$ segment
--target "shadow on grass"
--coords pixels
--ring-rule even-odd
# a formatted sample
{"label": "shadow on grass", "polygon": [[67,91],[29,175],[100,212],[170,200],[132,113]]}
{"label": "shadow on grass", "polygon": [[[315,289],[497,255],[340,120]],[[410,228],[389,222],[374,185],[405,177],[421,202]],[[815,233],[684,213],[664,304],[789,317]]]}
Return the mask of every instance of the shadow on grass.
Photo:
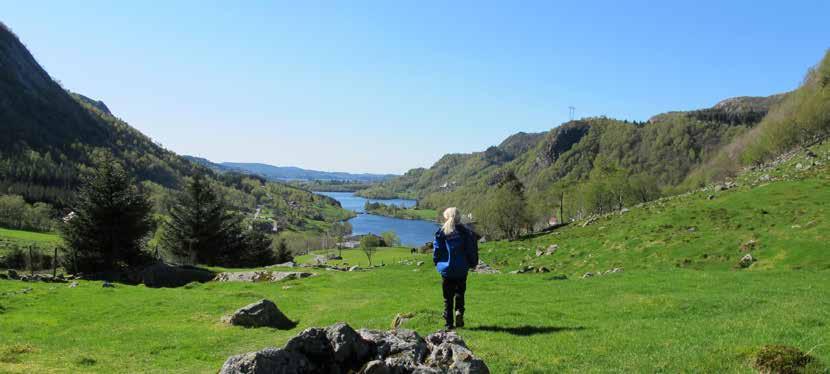
{"label": "shadow on grass", "polygon": [[520,336],[526,336],[542,334],[550,334],[571,331],[579,331],[587,329],[581,326],[573,327],[541,326],[534,326],[526,325],[513,327],[509,327],[486,325],[469,328],[469,330],[505,333]]}

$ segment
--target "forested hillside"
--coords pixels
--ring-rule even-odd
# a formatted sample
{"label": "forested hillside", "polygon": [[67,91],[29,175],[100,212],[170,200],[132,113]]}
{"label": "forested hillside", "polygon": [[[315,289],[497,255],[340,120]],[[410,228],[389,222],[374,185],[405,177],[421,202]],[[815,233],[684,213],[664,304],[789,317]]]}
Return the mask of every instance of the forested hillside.
{"label": "forested hillside", "polygon": [[149,181],[168,188],[176,188],[184,175],[191,175],[200,167],[157,145],[153,141],[110,113],[103,103],[94,101],[78,94],[70,94],[51,78],[41,67],[14,34],[4,26],[0,26],[0,131],[4,134],[0,139],[0,192],[21,195],[29,201],[43,201],[64,207],[78,183],[80,175],[90,166],[96,153],[109,152],[124,163],[131,174],[141,181]]}
{"label": "forested hillside", "polygon": [[[322,232],[332,223],[349,216],[335,200],[296,187],[270,182],[260,177],[233,172],[220,174],[167,150],[113,114],[104,103],[64,89],[43,69],[17,37],[0,22],[0,139],[0,195],[7,195],[0,210],[0,226],[50,231],[54,225],[44,222],[43,217],[54,220],[66,214],[84,175],[89,174],[99,158],[108,155],[123,166],[128,174],[151,199],[154,213],[159,217],[167,216],[178,192],[197,174],[203,174],[208,184],[219,193],[232,210],[252,218],[258,208],[267,213],[260,216],[275,221],[280,230]],[[37,216],[24,220],[10,220],[21,212],[38,212]]]}
{"label": "forested hillside", "polygon": [[[401,196],[419,199],[422,207],[439,209],[453,204],[472,212],[483,204],[485,196],[509,179],[516,178],[528,208],[526,220],[543,222],[562,206],[563,219],[650,200],[675,190],[695,168],[711,158],[725,145],[757,124],[775,104],[781,101],[786,95],[775,95],[770,97],[742,97],[724,100],[711,108],[684,112],[671,112],[655,116],[645,123],[624,121],[604,117],[588,118],[568,122],[543,134],[517,134],[483,152],[468,154],[447,154],[428,169],[413,169],[403,176],[361,192],[364,196],[381,197]],[[612,186],[614,180],[625,180],[625,186]]]}

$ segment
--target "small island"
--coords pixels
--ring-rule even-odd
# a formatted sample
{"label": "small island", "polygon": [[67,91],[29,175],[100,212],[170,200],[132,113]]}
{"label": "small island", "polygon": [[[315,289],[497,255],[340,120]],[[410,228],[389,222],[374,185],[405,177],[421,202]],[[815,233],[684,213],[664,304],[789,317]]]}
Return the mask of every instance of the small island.
{"label": "small island", "polygon": [[437,222],[438,220],[438,213],[436,210],[428,209],[420,209],[416,207],[408,208],[391,204],[385,204],[378,202],[367,201],[364,206],[364,209],[367,213],[396,218],[416,220],[423,220]]}

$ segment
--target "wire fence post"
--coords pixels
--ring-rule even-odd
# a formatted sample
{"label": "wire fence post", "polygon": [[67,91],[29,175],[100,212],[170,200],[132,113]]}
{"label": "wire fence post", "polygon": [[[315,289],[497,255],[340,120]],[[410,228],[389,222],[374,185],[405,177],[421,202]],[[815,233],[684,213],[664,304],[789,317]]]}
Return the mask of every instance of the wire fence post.
{"label": "wire fence post", "polygon": [[34,275],[34,268],[33,249],[33,245],[30,245],[29,248],[29,263],[30,271],[31,275]]}
{"label": "wire fence post", "polygon": [[58,260],[58,248],[56,247],[54,247],[53,256],[53,274],[52,272],[53,279],[56,278],[56,272]]}

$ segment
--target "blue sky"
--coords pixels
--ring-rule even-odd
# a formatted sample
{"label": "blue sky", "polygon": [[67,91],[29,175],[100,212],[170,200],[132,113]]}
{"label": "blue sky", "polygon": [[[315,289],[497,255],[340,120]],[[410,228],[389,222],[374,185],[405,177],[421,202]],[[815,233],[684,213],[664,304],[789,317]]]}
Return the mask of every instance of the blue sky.
{"label": "blue sky", "polygon": [[175,152],[206,157],[215,161],[248,161],[336,171],[400,173],[412,167],[429,166],[445,153],[483,150],[517,131],[546,131],[567,120],[568,106],[575,105],[577,117],[603,115],[624,119],[644,120],[660,112],[708,107],[724,98],[742,95],[767,95],[793,89],[830,46],[830,2],[697,1],[669,5],[665,2],[525,1],[409,1],[277,2],[57,1],[53,2],[0,0],[0,19],[13,29],[47,70],[67,88],[104,101],[117,115]]}

